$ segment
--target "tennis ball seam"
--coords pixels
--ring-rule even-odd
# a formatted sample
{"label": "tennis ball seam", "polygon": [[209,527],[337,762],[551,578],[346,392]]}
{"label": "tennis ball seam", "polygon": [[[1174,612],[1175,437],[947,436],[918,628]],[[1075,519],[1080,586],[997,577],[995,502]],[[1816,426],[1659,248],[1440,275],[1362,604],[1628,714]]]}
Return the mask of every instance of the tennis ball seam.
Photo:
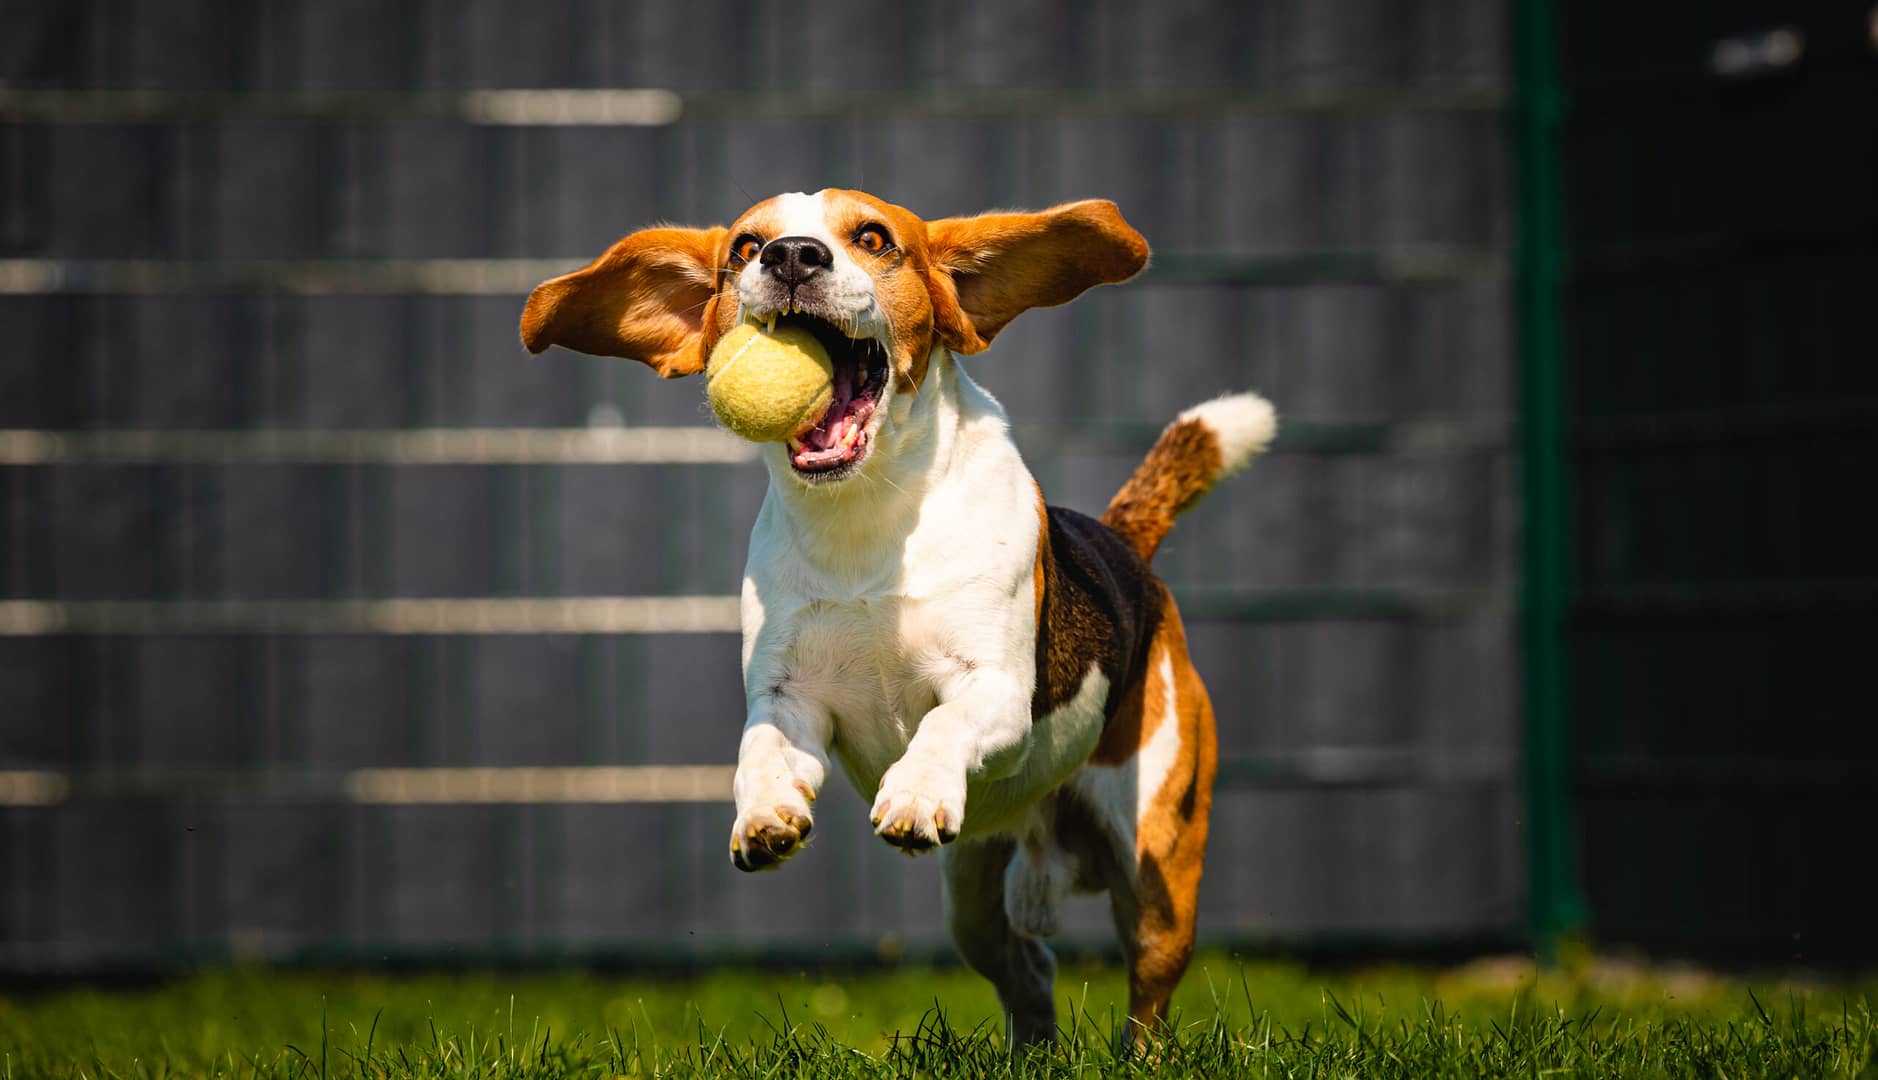
{"label": "tennis ball seam", "polygon": [[746,355],[759,339],[760,333],[748,336],[734,354],[711,372],[707,372],[708,378],[713,380],[723,375],[733,366]]}

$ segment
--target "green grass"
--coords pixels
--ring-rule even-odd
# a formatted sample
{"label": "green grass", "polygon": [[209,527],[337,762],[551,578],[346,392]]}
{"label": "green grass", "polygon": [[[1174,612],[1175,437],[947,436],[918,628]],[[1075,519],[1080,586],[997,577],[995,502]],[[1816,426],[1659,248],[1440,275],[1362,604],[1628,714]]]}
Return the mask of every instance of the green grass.
{"label": "green grass", "polygon": [[839,975],[733,972],[685,980],[493,974],[405,977],[232,971],[195,976],[156,988],[0,995],[0,1077],[531,1077],[692,1076],[809,1077],[1142,1076],[1458,1076],[1878,1077],[1877,983],[1721,978],[1697,972],[1589,962],[1535,979],[1529,963],[1500,959],[1443,971],[1394,967],[1328,973],[1212,955],[1197,961],[1177,999],[1178,1029],[1147,1054],[1121,1060],[1112,1049],[1123,989],[1113,968],[1066,966],[1058,983],[1063,1046],[1013,1062],[987,984],[958,969]]}

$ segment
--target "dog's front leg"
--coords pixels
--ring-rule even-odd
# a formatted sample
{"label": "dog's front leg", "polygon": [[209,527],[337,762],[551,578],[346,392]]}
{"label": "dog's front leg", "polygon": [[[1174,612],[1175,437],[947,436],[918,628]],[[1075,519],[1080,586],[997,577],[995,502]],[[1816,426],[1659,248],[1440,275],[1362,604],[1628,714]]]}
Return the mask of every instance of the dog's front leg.
{"label": "dog's front leg", "polygon": [[964,822],[967,780],[997,779],[1014,773],[1021,766],[1028,747],[1031,719],[1029,687],[1010,674],[981,666],[957,681],[957,688],[923,717],[902,758],[884,773],[871,814],[878,836],[909,852],[923,851],[956,838]]}
{"label": "dog's front leg", "polygon": [[812,829],[811,806],[827,774],[827,752],[832,726],[828,712],[819,705],[779,691],[763,693],[751,706],[741,742],[733,786],[737,812],[731,838],[731,859],[738,870],[751,871],[774,868],[797,852],[806,841]]}

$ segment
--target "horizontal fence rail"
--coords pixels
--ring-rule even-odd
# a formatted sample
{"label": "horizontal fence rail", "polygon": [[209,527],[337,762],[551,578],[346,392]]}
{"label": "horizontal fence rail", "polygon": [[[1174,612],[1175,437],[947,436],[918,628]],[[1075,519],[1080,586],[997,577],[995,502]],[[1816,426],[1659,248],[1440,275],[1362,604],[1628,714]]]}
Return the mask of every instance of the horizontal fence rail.
{"label": "horizontal fence rail", "polygon": [[[0,770],[0,807],[54,806],[72,800],[173,799],[229,799],[270,802],[346,802],[370,805],[597,804],[732,803],[733,764],[370,768],[346,771],[157,769],[65,771],[53,770]],[[1315,747],[1286,752],[1229,756],[1220,761],[1217,783],[1226,788],[1311,787],[1315,788],[1390,787],[1425,784],[1469,785],[1510,783],[1516,761],[1506,752],[1455,753],[1392,749]]]}
{"label": "horizontal fence rail", "polygon": [[[0,428],[0,466],[81,463],[150,464],[276,463],[421,465],[426,464],[552,465],[557,464],[735,464],[757,460],[760,448],[717,428],[702,426],[596,427],[585,428],[241,429],[203,430],[127,429],[70,430]],[[1506,445],[1511,422],[1497,416],[1370,422],[1320,422],[1287,419],[1272,452],[1345,453],[1454,453],[1496,449]],[[1057,453],[1108,449],[1143,450],[1160,434],[1158,425],[1120,422],[1086,422],[1064,426],[1016,423],[1013,428],[1025,445]]]}
{"label": "horizontal fence rail", "polygon": [[333,429],[213,430],[100,430],[94,431],[0,430],[0,466],[62,463],[165,463],[456,464],[731,464],[754,461],[759,448],[715,427],[640,427],[341,430]]}
{"label": "horizontal fence rail", "polygon": [[121,602],[0,601],[0,636],[82,633],[125,634],[383,633],[388,634],[659,634],[736,633],[740,628],[737,596],[644,596],[624,597],[399,599],[348,601]]}
{"label": "horizontal fence rail", "polygon": [[[303,295],[386,294],[445,295],[524,295],[540,282],[578,268],[584,261],[577,258],[393,258],[236,260],[31,258],[0,260],[0,295],[81,294],[143,294],[257,292]],[[1314,283],[1389,283],[1411,285],[1505,278],[1507,265],[1496,255],[1466,249],[1406,248],[1400,250],[1315,252],[1295,255],[1243,256],[1161,253],[1139,278],[1142,283],[1197,283],[1275,286]]]}
{"label": "horizontal fence rail", "polygon": [[496,126],[666,126],[680,121],[872,118],[888,112],[933,117],[1062,117],[1097,113],[1141,116],[1252,113],[1359,115],[1413,111],[1498,111],[1506,105],[1505,93],[1493,88],[1391,88],[1240,91],[1130,91],[1126,93],[1070,91],[923,92],[744,94],[677,93],[661,89],[520,89],[417,93],[355,92],[315,93],[187,92],[143,90],[0,90],[0,120],[56,120],[63,123],[116,123],[258,117],[346,120],[428,116]]}
{"label": "horizontal fence rail", "polygon": [[[636,597],[427,598],[321,601],[0,601],[0,636],[38,636],[60,634],[307,634],[362,633],[445,635],[737,633],[740,629],[737,596],[640,596]],[[1251,590],[1180,590],[1186,617],[1261,622],[1332,618],[1455,618],[1481,611],[1510,611],[1510,597],[1491,590],[1327,588]]]}
{"label": "horizontal fence rail", "polygon": [[[856,186],[935,215],[1108,196],[1156,246],[1135,284],[1021,320],[972,371],[1012,412],[1016,439],[1051,502],[1098,509],[1174,414],[1219,391],[1250,386],[1272,398],[1284,420],[1269,460],[1202,504],[1160,556],[1219,716],[1221,756],[1201,924],[1211,941],[1414,940],[1508,932],[1520,919],[1513,454],[1504,15],[1491,4],[1381,5],[1360,20],[1306,0],[1266,6],[1031,4],[1032,33],[1008,33],[1009,11],[927,2],[880,8],[882,48],[851,93],[795,58],[852,12],[818,5],[754,13],[726,0],[556,7],[567,29],[516,36],[493,4],[429,5],[402,20],[354,0],[159,15],[100,0],[36,0],[15,21],[27,70],[1,78],[0,240],[0,320],[21,341],[0,388],[0,877],[0,971],[77,971],[225,958],[646,957],[940,955],[938,860],[907,860],[867,836],[865,802],[841,779],[824,789],[814,861],[787,875],[738,876],[723,854],[742,698],[737,668],[742,540],[764,491],[759,449],[710,426],[700,386],[659,383],[631,364],[558,355],[530,364],[514,335],[523,295],[644,221],[720,221],[772,190]],[[1094,901],[1065,916],[1068,948],[1112,940],[1107,909]],[[736,69],[711,70],[686,43],[721,25]]]}

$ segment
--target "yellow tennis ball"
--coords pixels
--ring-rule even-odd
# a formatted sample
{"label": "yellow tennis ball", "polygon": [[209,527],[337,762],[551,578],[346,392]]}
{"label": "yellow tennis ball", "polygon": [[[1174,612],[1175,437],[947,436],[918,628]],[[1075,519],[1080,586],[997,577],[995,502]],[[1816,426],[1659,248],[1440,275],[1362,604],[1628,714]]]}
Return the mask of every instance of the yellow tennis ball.
{"label": "yellow tennis ball", "polygon": [[706,364],[707,397],[717,418],[734,433],[755,442],[782,441],[813,426],[829,408],[833,394],[833,365],[825,349],[809,331],[784,325],[768,333],[747,322],[733,329],[717,342]]}

